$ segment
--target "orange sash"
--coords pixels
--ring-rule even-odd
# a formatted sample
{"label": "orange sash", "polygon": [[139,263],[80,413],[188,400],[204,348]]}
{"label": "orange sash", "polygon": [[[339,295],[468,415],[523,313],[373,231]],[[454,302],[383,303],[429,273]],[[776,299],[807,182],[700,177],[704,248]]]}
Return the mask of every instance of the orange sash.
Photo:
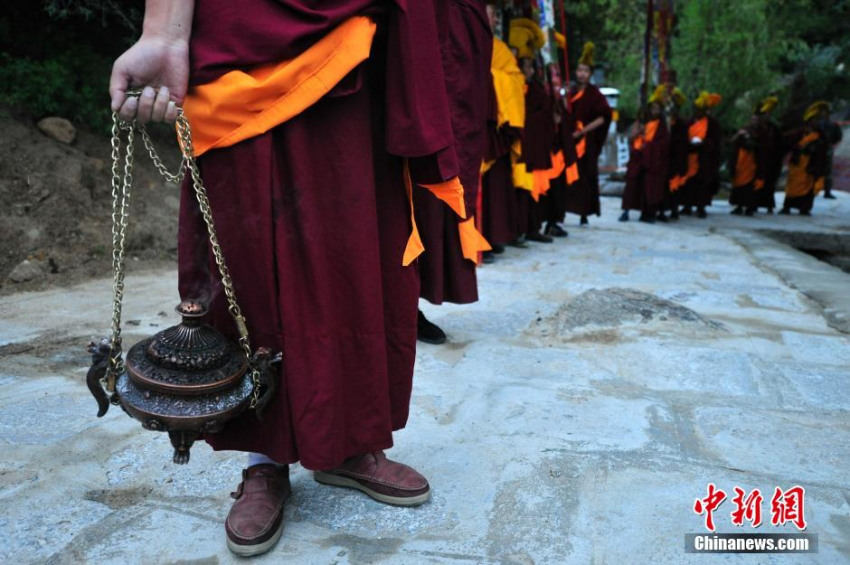
{"label": "orange sash", "polygon": [[[789,166],[788,175],[785,191],[787,197],[797,197],[804,196],[813,190],[816,195],[820,193],[824,186],[825,179],[823,177],[815,179],[808,171],[808,166],[810,162],[811,156],[807,154],[801,154],[796,164],[792,162]],[[816,132],[811,132],[798,141],[798,147],[803,148],[807,145],[819,139],[820,135]]]}
{"label": "orange sash", "polygon": [[756,174],[757,166],[754,152],[743,147],[738,150],[733,187],[737,188],[745,186],[754,181]]}
{"label": "orange sash", "polygon": [[[582,159],[586,152],[586,135],[582,135],[579,140],[576,144],[576,153],[578,159]],[[582,130],[584,126],[583,122],[576,120],[576,126],[578,130]]]}
{"label": "orange sash", "polygon": [[[688,134],[689,136],[689,141],[695,138],[699,138],[704,143],[708,130],[708,118],[702,118],[689,126]],[[682,184],[699,173],[699,153],[689,153],[688,158],[688,169],[686,175]]]}
{"label": "orange sash", "polygon": [[210,83],[191,88],[182,107],[192,127],[194,149],[196,157],[213,148],[226,147],[264,133],[297,115],[318,101],[352,70],[369,57],[376,26],[368,17],[358,16],[345,21],[302,53],[293,59],[244,71],[238,70],[229,72]]}

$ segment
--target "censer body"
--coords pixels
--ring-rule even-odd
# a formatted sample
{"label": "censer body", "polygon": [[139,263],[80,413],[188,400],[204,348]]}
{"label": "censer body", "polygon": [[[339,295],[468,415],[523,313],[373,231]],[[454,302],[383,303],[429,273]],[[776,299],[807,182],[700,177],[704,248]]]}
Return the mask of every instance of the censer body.
{"label": "censer body", "polygon": [[219,432],[226,422],[238,416],[250,403],[253,385],[248,369],[248,361],[240,347],[200,321],[204,313],[202,305],[193,301],[186,301],[176,308],[183,317],[182,323],[139,342],[128,351],[125,362],[125,370],[117,379],[116,390],[121,406],[132,417],[140,421],[145,429],[168,432],[175,451],[175,462],[184,463],[189,459],[189,448],[199,435]]}

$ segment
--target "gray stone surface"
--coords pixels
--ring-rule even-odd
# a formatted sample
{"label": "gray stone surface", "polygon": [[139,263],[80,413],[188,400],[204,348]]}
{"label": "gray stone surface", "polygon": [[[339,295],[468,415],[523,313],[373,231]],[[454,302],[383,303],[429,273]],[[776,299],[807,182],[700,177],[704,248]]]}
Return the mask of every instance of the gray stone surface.
{"label": "gray stone surface", "polygon": [[49,271],[49,267],[46,261],[41,261],[34,259],[25,259],[14,268],[9,275],[9,279],[13,282],[18,283],[30,281],[46,275]]}
{"label": "gray stone surface", "polygon": [[[431,479],[434,498],[418,509],[384,507],[356,493],[317,485],[308,471],[296,465],[284,536],[271,553],[253,560],[258,563],[512,563],[850,564],[850,339],[842,321],[850,319],[850,275],[764,236],[762,229],[841,234],[850,226],[850,197],[840,193],[838,201],[817,200],[814,217],[729,217],[727,205],[715,206],[708,221],[687,218],[672,226],[616,222],[618,200],[603,200],[603,216],[586,229],[571,228],[569,240],[508,252],[479,270],[482,301],[471,306],[422,306],[427,316],[448,332],[448,345],[419,345],[411,418],[389,455],[414,465]],[[195,446],[189,466],[173,466],[167,437],[146,431],[115,408],[100,420],[84,384],[87,341],[108,331],[111,281],[103,279],[65,290],[0,297],[0,563],[199,564],[240,563],[225,547],[223,523],[245,456]],[[711,481],[730,494],[735,486],[771,493],[775,487],[805,486],[808,531],[819,535],[819,554],[702,556],[683,553],[684,533],[703,531],[702,520],[691,508]],[[176,278],[173,272],[131,273],[126,282],[125,339],[128,344],[175,323]],[[753,531],[731,525],[728,500],[715,515],[719,531]],[[767,524],[759,532],[790,532]]]}

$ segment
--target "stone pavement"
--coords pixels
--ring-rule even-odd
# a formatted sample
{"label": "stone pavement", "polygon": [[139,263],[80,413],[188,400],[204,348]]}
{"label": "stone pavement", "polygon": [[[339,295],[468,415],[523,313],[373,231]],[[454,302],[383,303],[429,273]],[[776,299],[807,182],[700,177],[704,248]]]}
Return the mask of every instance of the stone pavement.
{"label": "stone pavement", "polygon": [[[809,233],[809,238],[850,238],[850,195],[840,193],[838,201],[817,200],[814,217],[729,217],[727,205],[716,206],[707,222],[689,218],[668,226],[617,222],[619,200],[603,199],[604,216],[585,230],[569,224],[569,240],[508,252],[480,270],[481,302],[471,306],[424,307],[427,315],[450,334],[448,345],[419,347],[411,419],[389,455],[414,465],[432,480],[433,500],[418,509],[385,508],[357,493],[316,485],[307,471],[296,466],[283,539],[271,553],[253,560],[258,563],[575,563],[579,564],[710,563],[850,563],[850,327],[850,275],[765,236],[762,230]],[[83,382],[89,360],[84,344],[108,330],[110,281],[100,280],[72,288],[0,298],[0,563],[237,563],[224,542],[223,521],[245,457],[196,445],[188,466],[173,466],[167,437],[148,432],[114,408],[101,420]],[[734,486],[765,493],[763,533],[796,532],[794,526],[771,526],[769,501],[775,487],[805,486],[808,532],[819,534],[819,554],[699,556],[683,552],[685,533],[704,532],[703,519],[691,510],[696,498],[705,496],[709,482],[730,494],[715,516],[719,532],[755,531],[730,524]],[[175,323],[176,283],[173,271],[129,275],[125,317],[128,343]]]}

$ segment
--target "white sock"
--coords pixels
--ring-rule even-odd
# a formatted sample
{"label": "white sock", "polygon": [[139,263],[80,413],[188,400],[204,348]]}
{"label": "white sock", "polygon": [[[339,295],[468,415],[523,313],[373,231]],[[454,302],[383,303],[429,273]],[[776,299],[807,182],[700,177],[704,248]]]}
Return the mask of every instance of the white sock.
{"label": "white sock", "polygon": [[248,459],[248,466],[249,468],[256,465],[263,464],[271,464],[275,465],[279,467],[285,466],[284,464],[280,464],[276,462],[267,456],[259,453],[249,452]]}

